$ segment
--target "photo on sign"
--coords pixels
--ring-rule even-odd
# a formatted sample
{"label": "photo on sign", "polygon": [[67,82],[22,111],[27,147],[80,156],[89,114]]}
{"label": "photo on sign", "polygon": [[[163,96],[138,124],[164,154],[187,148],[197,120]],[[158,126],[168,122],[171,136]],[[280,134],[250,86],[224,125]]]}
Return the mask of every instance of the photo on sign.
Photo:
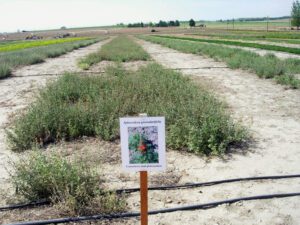
{"label": "photo on sign", "polygon": [[159,161],[158,138],[158,127],[156,126],[151,126],[147,127],[128,127],[128,141],[129,159],[129,163],[132,164],[145,164],[158,163]]}
{"label": "photo on sign", "polygon": [[121,146],[122,162],[122,166],[125,171],[164,171],[166,168],[166,162],[165,131],[165,117],[131,117],[125,118],[125,117],[120,119],[120,132]]}

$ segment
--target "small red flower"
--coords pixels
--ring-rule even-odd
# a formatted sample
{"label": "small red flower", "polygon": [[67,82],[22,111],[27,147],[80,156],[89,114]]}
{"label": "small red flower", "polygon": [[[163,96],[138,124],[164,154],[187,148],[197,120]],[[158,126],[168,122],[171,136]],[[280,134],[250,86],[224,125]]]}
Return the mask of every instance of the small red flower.
{"label": "small red flower", "polygon": [[144,144],[140,145],[139,144],[138,149],[143,152],[146,150],[146,145]]}

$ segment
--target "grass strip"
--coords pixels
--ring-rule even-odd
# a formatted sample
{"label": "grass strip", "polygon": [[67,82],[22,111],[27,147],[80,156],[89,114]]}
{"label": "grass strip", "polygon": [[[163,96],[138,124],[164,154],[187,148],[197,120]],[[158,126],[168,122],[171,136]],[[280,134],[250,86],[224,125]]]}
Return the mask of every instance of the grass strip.
{"label": "grass strip", "polygon": [[262,35],[263,36],[247,36],[243,35],[227,34],[221,34],[223,33],[215,34],[197,33],[190,34],[188,33],[185,35],[200,36],[208,38],[213,37],[211,38],[228,39],[240,40],[255,41],[264,41],[272,43],[283,43],[296,44],[300,44],[300,36],[299,39],[292,39],[274,38],[267,38]]}
{"label": "grass strip", "polygon": [[109,61],[122,62],[141,60],[145,61],[150,59],[150,57],[147,52],[144,51],[141,46],[140,46],[127,36],[118,36],[108,43],[102,46],[100,50],[95,53],[92,53],[87,56],[79,61],[78,63],[80,68],[84,69],[88,69],[92,65],[105,60]]}
{"label": "grass strip", "polygon": [[189,151],[198,154],[223,154],[231,145],[243,142],[247,135],[244,129],[237,124],[234,124],[229,115],[225,111],[225,106],[202,86],[197,86],[177,72],[164,68],[157,64],[151,64],[140,69],[136,72],[129,72],[119,67],[109,69],[105,75],[94,77],[82,77],[77,75],[67,74],[45,88],[35,103],[29,107],[26,113],[15,120],[14,124],[7,133],[12,149],[16,151],[23,151],[37,145],[41,146],[62,140],[72,140],[82,136],[97,136],[105,140],[116,140],[119,136],[119,117],[128,116],[135,116],[142,112],[146,113],[150,116],[165,116],[167,127],[167,144],[170,148]]}
{"label": "grass strip", "polygon": [[255,48],[259,49],[268,50],[277,51],[295,54],[300,55],[300,48],[294,48],[281,46],[264,44],[254,43],[246,42],[232,41],[222,40],[212,39],[194,38],[186,37],[166,36],[158,36],[161,37],[173,39],[185,40],[199,42],[211,43],[218,44],[234,46],[247,47]]}
{"label": "grass strip", "polygon": [[4,52],[20,50],[22,49],[29,48],[45,46],[56,44],[59,44],[71,42],[85,40],[91,39],[92,38],[84,37],[76,37],[74,38],[55,39],[47,40],[33,40],[13,42],[8,42],[7,44],[3,43],[4,44],[0,45],[0,52]]}
{"label": "grass strip", "polygon": [[211,57],[218,61],[224,61],[231,69],[235,69],[240,68],[257,74],[261,78],[273,78],[279,83],[295,89],[300,88],[300,80],[296,78],[293,74],[299,73],[300,69],[300,59],[290,59],[282,60],[271,54],[265,56],[261,56],[255,53],[240,49],[229,48],[210,45],[207,43],[192,42],[179,39],[168,38],[155,36],[140,36],[145,40],[165,46],[182,52],[195,54],[204,55]]}
{"label": "grass strip", "polygon": [[205,32],[205,34],[208,35],[221,35],[219,34],[230,36],[238,36],[249,37],[267,39],[294,39],[296,40],[300,38],[300,36],[299,32],[295,31],[281,32],[283,31],[267,31],[269,32],[264,31],[260,31],[256,30],[257,31],[251,30],[230,30],[226,31],[224,30],[219,30],[213,31],[214,30]]}
{"label": "grass strip", "polygon": [[104,38],[100,39],[93,39],[83,40],[65,43],[59,44],[55,44],[47,46],[18,50],[20,51],[4,52],[0,53],[0,79],[10,76],[13,69],[19,66],[29,65],[43,62],[47,58],[52,58],[57,57],[78,48],[87,46],[92,44]]}

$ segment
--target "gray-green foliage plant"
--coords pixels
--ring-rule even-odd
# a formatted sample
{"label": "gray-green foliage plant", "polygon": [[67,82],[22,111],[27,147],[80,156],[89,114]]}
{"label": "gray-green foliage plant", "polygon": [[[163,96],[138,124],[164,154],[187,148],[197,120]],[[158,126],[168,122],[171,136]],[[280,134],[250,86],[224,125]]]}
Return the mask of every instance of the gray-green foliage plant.
{"label": "gray-green foliage plant", "polygon": [[38,152],[34,152],[27,158],[13,164],[14,172],[12,176],[12,180],[17,189],[19,194],[29,200],[48,199],[54,198],[55,196],[62,195],[67,191],[69,195],[75,196],[80,189],[84,189],[86,196],[82,196],[82,201],[86,201],[88,197],[93,197],[95,193],[95,189],[97,186],[97,181],[96,177],[87,167],[80,163],[72,164],[58,155],[47,156]]}
{"label": "gray-green foliage plant", "polygon": [[122,199],[100,187],[99,176],[88,167],[87,163],[79,162],[71,162],[58,154],[47,155],[37,150],[19,161],[13,163],[12,168],[11,180],[17,191],[17,195],[31,201],[35,201],[43,199],[49,200],[53,204],[59,206],[60,210],[72,215],[88,214],[93,213],[110,213],[124,210],[124,203]]}
{"label": "gray-green foliage plant", "polygon": [[148,53],[141,48],[143,47],[140,46],[128,37],[126,36],[118,36],[108,43],[102,46],[97,52],[89,54],[78,62],[79,67],[83,69],[87,69],[94,64],[99,63],[97,62],[108,60],[108,61],[123,62],[141,60],[145,61],[150,59],[150,57]]}
{"label": "gray-green foliage plant", "polygon": [[295,54],[300,54],[300,49],[295,47],[288,47],[270,44],[264,44],[251,42],[247,42],[238,40],[227,40],[198,38],[188,37],[165,36],[159,36],[159,35],[156,37],[161,37],[173,39],[184,40],[199,42],[206,43],[222,44],[223,45],[235,46],[248,47],[261,49],[268,50],[284,52]]}
{"label": "gray-green foliage plant", "polygon": [[137,115],[142,112],[152,116],[165,116],[167,123],[167,143],[170,148],[190,151],[195,153],[218,154],[225,152],[230,145],[242,142],[246,136],[245,130],[233,122],[225,109],[224,105],[203,87],[195,85],[179,73],[164,68],[157,64],[151,64],[140,69],[136,72],[129,72],[123,69],[121,73],[119,66],[115,68],[117,72],[95,77],[82,77],[78,75],[67,74],[48,86],[45,90],[41,91],[40,96],[35,103],[30,106],[25,114],[16,119],[8,134],[12,149],[19,151],[29,149],[36,145],[43,146],[48,143],[63,140],[71,140],[83,136],[98,136],[105,140],[116,140],[119,136],[119,117]]}

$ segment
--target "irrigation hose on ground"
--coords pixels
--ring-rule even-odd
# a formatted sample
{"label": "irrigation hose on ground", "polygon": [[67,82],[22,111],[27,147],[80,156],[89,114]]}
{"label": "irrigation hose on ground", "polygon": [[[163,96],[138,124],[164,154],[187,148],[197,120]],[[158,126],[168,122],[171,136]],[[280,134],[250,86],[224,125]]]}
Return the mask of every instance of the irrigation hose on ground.
{"label": "irrigation hose on ground", "polygon": [[[23,78],[37,77],[50,76],[62,76],[65,74],[63,73],[45,73],[43,74],[36,74],[18,75],[14,75],[7,77],[6,78],[6,79]],[[202,67],[180,68],[171,68],[171,70],[192,70],[209,69],[219,69],[230,68],[226,66],[210,66],[208,67]],[[75,71],[69,73],[80,75],[82,74],[87,75],[93,75],[102,74],[106,72],[104,71],[79,71],[81,72]]]}
{"label": "irrigation hose on ground", "polygon": [[[197,183],[193,183],[181,185],[173,185],[165,186],[153,187],[149,187],[148,190],[167,190],[176,189],[193,188],[207,186],[211,186],[226,183],[230,183],[244,181],[266,180],[271,179],[273,180],[280,179],[300,178],[300,174],[295,174],[291,175],[284,175],[268,176],[252,177],[238,178],[228,179],[213,181]],[[33,202],[20,204],[8,206],[0,207],[0,211],[9,210],[28,207],[32,207],[45,204],[50,204],[49,200],[40,200]],[[116,194],[127,193],[131,193],[140,191],[140,188],[131,188],[127,189],[119,189],[115,190]]]}
{"label": "irrigation hose on ground", "polygon": [[[241,201],[247,201],[264,199],[279,198],[298,196],[300,196],[300,192],[296,193],[275,194],[269,195],[263,195],[244,197],[225,200],[212,202],[203,204],[191,205],[179,207],[169,208],[158,210],[149,211],[148,214],[153,215],[163,213],[167,213],[179,211],[197,210],[202,209],[208,209],[224,204],[230,204]],[[106,215],[104,214],[89,216],[71,217],[52,219],[49,220],[33,221],[9,224],[10,225],[37,225],[54,224],[65,223],[85,221],[96,220],[107,220],[125,218],[137,217],[141,214],[137,212],[132,212],[130,213],[110,214]]]}
{"label": "irrigation hose on ground", "polygon": [[49,204],[50,203],[49,200],[40,200],[36,201],[27,203],[22,203],[14,205],[7,206],[1,207],[0,206],[0,211],[10,210],[24,208],[29,207],[33,207],[41,205]]}
{"label": "irrigation hose on ground", "polygon": [[[215,181],[197,183],[193,183],[181,185],[159,186],[161,187],[149,187],[148,190],[165,190],[176,189],[193,188],[207,186],[211,186],[226,183],[230,183],[244,181],[264,180],[273,179],[271,180],[281,179],[296,178],[300,178],[300,174],[295,174],[293,175],[283,175],[271,176],[251,177],[239,178],[227,179]],[[141,189],[137,188],[133,188],[129,189],[117,189],[116,192],[119,193],[128,193],[137,192]]]}

